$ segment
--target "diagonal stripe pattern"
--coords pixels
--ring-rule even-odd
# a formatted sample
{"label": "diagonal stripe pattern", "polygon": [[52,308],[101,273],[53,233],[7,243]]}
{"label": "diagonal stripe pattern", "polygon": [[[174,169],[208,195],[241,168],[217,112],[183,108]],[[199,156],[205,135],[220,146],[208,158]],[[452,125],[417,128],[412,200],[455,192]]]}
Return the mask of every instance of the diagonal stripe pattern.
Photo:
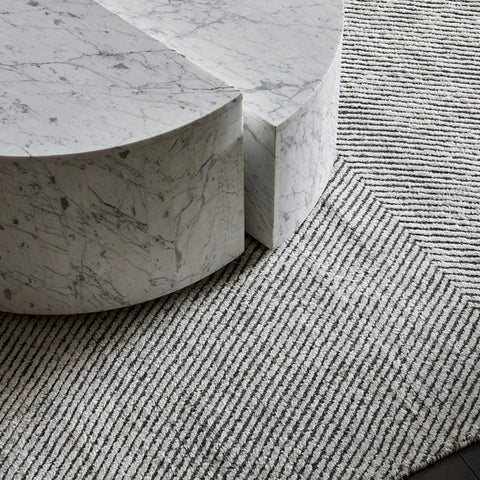
{"label": "diagonal stripe pattern", "polygon": [[322,201],[291,241],[272,253],[250,239],[243,257],[195,286],[153,302],[111,312],[70,317],[24,317],[2,314],[0,326],[0,477],[7,479],[280,479],[397,479],[480,437],[480,6],[472,0],[351,0],[347,2],[337,168]]}

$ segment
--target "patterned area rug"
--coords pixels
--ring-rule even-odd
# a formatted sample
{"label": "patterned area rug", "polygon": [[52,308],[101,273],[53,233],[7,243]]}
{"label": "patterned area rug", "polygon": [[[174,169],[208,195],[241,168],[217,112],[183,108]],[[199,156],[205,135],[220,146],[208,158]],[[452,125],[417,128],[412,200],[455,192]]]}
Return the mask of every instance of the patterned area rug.
{"label": "patterned area rug", "polygon": [[132,308],[94,315],[42,318],[2,315],[0,325],[0,478],[5,479],[246,479],[293,480],[398,479],[480,437],[480,4],[473,0],[349,0],[346,10],[339,151],[335,174],[321,203],[290,242],[272,253],[250,239],[243,257],[205,281],[171,296]]}

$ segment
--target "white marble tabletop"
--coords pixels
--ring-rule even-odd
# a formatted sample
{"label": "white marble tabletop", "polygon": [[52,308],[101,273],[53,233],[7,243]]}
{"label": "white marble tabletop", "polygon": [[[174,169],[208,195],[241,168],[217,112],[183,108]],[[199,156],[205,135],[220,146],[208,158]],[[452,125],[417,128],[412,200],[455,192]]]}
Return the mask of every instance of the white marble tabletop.
{"label": "white marble tabletop", "polygon": [[213,3],[202,0],[97,0],[103,5],[166,44],[174,48],[205,69],[243,92],[245,109],[251,114],[255,114],[273,125],[279,125],[290,117],[313,95],[325,76],[339,47],[343,23],[343,6],[341,0],[261,0],[217,0]]}
{"label": "white marble tabletop", "polygon": [[80,153],[123,145],[149,138],[176,129],[207,115],[239,96],[237,91],[188,61],[181,55],[142,32],[92,0],[2,0],[0,20],[0,156],[44,156]]}

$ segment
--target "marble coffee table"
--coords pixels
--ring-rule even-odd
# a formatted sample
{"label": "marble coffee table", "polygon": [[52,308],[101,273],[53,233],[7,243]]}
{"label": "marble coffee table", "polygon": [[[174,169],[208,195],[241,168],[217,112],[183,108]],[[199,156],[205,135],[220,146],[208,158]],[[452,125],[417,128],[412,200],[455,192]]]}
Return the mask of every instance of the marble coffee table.
{"label": "marble coffee table", "polygon": [[243,228],[271,248],[291,236],[318,199],[326,183],[335,153],[341,33],[343,20],[341,0],[308,2],[304,0],[230,1],[211,2],[172,0],[83,0],[5,0],[0,18],[0,257],[0,309],[13,312],[62,314],[96,311],[134,304],[175,291],[214,272],[243,252]]}

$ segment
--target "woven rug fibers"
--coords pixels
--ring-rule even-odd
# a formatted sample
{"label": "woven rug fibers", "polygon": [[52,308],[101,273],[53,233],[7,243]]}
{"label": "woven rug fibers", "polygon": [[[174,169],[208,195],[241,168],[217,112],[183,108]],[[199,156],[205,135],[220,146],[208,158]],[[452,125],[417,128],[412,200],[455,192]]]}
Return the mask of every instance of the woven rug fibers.
{"label": "woven rug fibers", "polygon": [[335,173],[321,202],[293,239],[272,253],[249,238],[244,255],[221,271],[190,288],[164,298],[126,309],[92,315],[61,317],[24,317],[2,314],[0,318],[0,479],[162,479],[377,480],[398,479],[480,437],[480,3],[473,0],[350,0],[346,2],[338,160]]}

